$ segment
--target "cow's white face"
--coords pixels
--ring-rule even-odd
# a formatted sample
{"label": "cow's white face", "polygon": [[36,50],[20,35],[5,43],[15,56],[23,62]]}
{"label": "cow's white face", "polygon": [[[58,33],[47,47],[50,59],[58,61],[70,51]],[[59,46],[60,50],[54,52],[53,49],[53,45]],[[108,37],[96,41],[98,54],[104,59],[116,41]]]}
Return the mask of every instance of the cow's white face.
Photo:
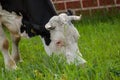
{"label": "cow's white face", "polygon": [[77,61],[77,64],[82,64],[86,62],[82,57],[81,53],[80,52],[77,44],[79,36],[79,34],[77,30],[71,22],[73,20],[80,20],[81,16],[69,16],[66,14],[63,13],[57,16],[52,17],[49,22],[45,25],[45,28],[50,31],[51,38],[51,42],[49,46],[45,46],[46,51],[49,55],[53,53],[62,53],[66,56],[68,64],[69,63],[76,61]]}

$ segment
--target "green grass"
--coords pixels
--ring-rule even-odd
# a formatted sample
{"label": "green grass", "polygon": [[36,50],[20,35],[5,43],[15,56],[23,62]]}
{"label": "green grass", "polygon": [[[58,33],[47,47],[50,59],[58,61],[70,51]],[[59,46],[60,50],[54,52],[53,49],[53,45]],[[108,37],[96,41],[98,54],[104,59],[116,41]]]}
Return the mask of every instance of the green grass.
{"label": "green grass", "polygon": [[85,67],[75,66],[74,64],[68,65],[65,60],[65,57],[61,56],[53,55],[50,57],[45,53],[43,44],[42,43],[39,37],[35,37],[28,40],[29,39],[22,39],[19,46],[22,58],[23,58],[24,62],[20,63],[17,64],[18,68],[18,70],[14,71],[6,71],[4,68],[4,66],[2,54],[0,54],[0,80],[120,80],[120,16],[118,15],[113,16],[109,16],[104,15],[104,16],[87,17],[83,17],[82,20],[75,23],[74,23],[80,33],[81,37],[79,39],[79,46],[80,50],[83,55],[83,56],[87,61],[87,63]]}

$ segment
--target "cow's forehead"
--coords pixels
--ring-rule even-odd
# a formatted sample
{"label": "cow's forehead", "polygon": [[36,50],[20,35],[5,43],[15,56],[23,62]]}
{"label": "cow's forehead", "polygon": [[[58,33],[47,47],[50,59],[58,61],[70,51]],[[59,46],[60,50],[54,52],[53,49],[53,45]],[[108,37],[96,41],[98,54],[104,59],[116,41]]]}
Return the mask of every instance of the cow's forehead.
{"label": "cow's forehead", "polygon": [[68,16],[64,13],[58,15],[57,16],[53,16],[50,20],[51,23],[60,22],[58,23],[63,22],[64,22],[68,20]]}
{"label": "cow's forehead", "polygon": [[62,13],[58,16],[62,19],[68,19],[68,15],[64,13]]}
{"label": "cow's forehead", "polygon": [[49,25],[53,25],[57,26],[62,23],[63,23],[59,17],[60,16],[56,16],[52,17],[48,23]]}
{"label": "cow's forehead", "polygon": [[59,16],[53,16],[50,20],[50,21],[57,20],[58,20]]}

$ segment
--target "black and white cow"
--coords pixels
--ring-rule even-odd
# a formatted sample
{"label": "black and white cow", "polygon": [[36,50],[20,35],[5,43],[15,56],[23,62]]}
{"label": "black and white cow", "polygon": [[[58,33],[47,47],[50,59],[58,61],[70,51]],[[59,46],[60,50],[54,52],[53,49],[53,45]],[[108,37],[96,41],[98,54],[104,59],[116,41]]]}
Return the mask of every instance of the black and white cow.
{"label": "black and white cow", "polygon": [[[20,55],[18,49],[18,44],[20,40],[21,34],[21,32],[23,37],[25,31],[26,34],[27,32],[28,37],[32,37],[38,35],[41,37],[46,51],[48,55],[51,55],[53,53],[61,53],[65,54],[68,63],[75,62],[77,63],[75,64],[83,64],[86,62],[82,57],[78,48],[77,41],[78,41],[79,33],[71,22],[73,20],[80,20],[81,17],[79,16],[68,16],[67,14],[63,13],[59,15],[58,16],[50,0],[0,0],[1,5],[2,5],[0,9],[0,50],[1,50],[4,57],[5,67],[8,69],[16,69],[16,62],[20,61],[21,60]],[[4,27],[4,26],[8,29],[11,34],[12,42],[12,54],[11,57],[8,50],[9,46],[8,41],[5,35],[2,27]]]}

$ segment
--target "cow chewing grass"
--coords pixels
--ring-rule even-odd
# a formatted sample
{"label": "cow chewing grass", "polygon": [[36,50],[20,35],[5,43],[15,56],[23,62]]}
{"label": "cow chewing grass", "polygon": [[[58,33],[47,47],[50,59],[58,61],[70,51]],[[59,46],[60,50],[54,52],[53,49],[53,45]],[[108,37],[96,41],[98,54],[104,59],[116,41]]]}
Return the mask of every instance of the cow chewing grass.
{"label": "cow chewing grass", "polygon": [[[78,45],[77,43],[80,35],[79,34],[77,30],[74,26],[71,21],[74,20],[80,20],[82,16],[68,15],[64,13],[60,13],[62,14],[52,16],[49,21],[45,26],[39,28],[35,28],[38,30],[30,29],[33,30],[32,32],[36,33],[36,31],[38,32],[42,32],[39,35],[43,42],[46,53],[50,56],[53,53],[61,53],[65,55],[67,60],[68,65],[69,64],[74,63],[77,65],[84,64],[87,62],[82,58],[82,55],[79,50]],[[21,34],[23,37],[23,34],[21,33],[21,29],[20,29],[23,23],[22,22],[23,17],[18,15],[14,13],[11,13],[5,10],[0,7],[0,51],[1,51],[4,58],[4,60],[5,68],[9,70],[13,70],[17,68],[16,63],[17,62],[22,60],[20,56],[19,50],[18,48],[19,42],[21,38]],[[5,35],[3,28],[4,27],[6,27],[10,33],[11,34],[12,44],[12,51],[10,56],[9,47],[9,43],[6,36]],[[27,37],[30,37],[27,32]]]}

